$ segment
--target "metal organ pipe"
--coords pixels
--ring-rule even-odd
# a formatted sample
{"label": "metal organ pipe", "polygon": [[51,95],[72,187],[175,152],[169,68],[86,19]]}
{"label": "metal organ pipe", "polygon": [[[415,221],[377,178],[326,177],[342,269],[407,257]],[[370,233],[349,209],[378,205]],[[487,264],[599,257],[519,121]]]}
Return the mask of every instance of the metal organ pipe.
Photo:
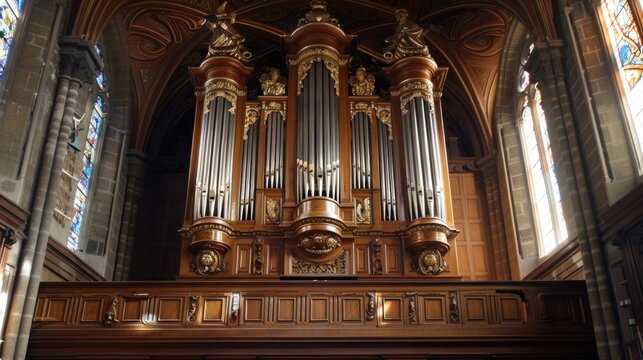
{"label": "metal organ pipe", "polygon": [[[267,128],[266,155],[265,188],[273,189],[274,188],[282,188],[283,182],[283,148],[284,138],[283,140],[284,129],[283,118],[279,113],[273,112],[267,116]],[[297,160],[298,176],[301,163],[299,157]],[[300,144],[298,144],[298,152],[300,148]]]}
{"label": "metal organ pipe", "polygon": [[338,125],[339,117],[338,98],[335,92],[333,80],[330,73],[322,61],[316,61],[311,64],[310,69],[302,85],[302,91],[298,98],[298,128],[297,165],[298,197],[299,201],[312,196],[324,196],[339,201],[339,142]]}
{"label": "metal organ pipe", "polygon": [[256,182],[257,154],[258,126],[256,123],[251,125],[248,129],[247,139],[244,143],[244,151],[241,181],[241,191],[239,205],[240,210],[239,215],[239,220],[254,220],[254,205]]}
{"label": "metal organ pipe", "polygon": [[393,163],[392,142],[388,137],[388,130],[387,126],[378,121],[379,148],[380,168],[381,196],[382,200],[382,221],[397,221],[396,206],[395,185],[394,181],[395,179]]}
{"label": "metal organ pipe", "polygon": [[213,216],[223,218],[229,218],[230,195],[230,186],[232,166],[232,154],[234,138],[235,124],[234,114],[229,111],[233,105],[226,99],[222,97],[216,97],[209,104],[205,104],[207,110],[203,117],[203,124],[200,136],[201,141],[199,150],[195,194],[194,219],[202,217]]}
{"label": "metal organ pipe", "polygon": [[407,103],[408,111],[403,117],[404,147],[406,162],[407,189],[409,213],[412,220],[424,217],[434,217],[443,218],[445,213],[442,175],[440,166],[441,162],[438,144],[436,121],[430,102],[423,98],[416,97]]}
{"label": "metal organ pipe", "polygon": [[371,149],[370,138],[370,123],[368,115],[363,112],[358,112],[353,116],[352,125],[353,177],[353,188],[358,189],[371,189],[371,164],[370,153]]}

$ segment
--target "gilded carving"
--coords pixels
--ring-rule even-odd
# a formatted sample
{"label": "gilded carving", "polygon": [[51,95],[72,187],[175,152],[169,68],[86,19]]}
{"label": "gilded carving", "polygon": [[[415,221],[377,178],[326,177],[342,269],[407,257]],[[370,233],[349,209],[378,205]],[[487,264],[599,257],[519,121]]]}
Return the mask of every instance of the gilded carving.
{"label": "gilded carving", "polygon": [[253,275],[261,275],[263,267],[263,243],[264,243],[263,239],[255,239],[253,242]]}
{"label": "gilded carving", "polygon": [[228,4],[225,0],[222,5],[218,7],[215,14],[206,17],[202,24],[207,27],[212,31],[212,37],[208,49],[208,57],[217,56],[231,56],[239,60],[248,61],[252,55],[250,51],[242,44],[246,40],[232,25],[236,20],[236,12],[225,11]]}
{"label": "gilded carving", "polygon": [[285,94],[286,84],[286,78],[282,77],[279,69],[275,68],[270,68],[268,72],[261,75],[259,80],[260,80],[263,95],[280,96]]}
{"label": "gilded carving", "polygon": [[351,120],[354,118],[357,113],[362,112],[366,114],[369,118],[370,121],[371,119],[371,109],[373,106],[372,102],[371,104],[362,101],[358,101],[356,102],[350,102],[350,112]]}
{"label": "gilded carving", "polygon": [[191,295],[189,298],[188,318],[188,322],[190,323],[194,323],[196,322],[196,318],[198,302],[200,296],[196,295]]}
{"label": "gilded carving", "polygon": [[232,82],[226,79],[217,79],[206,83],[206,88],[205,99],[206,109],[205,113],[209,112],[210,108],[210,103],[217,97],[223,97],[231,103],[230,113],[234,114],[236,109],[237,101],[237,96],[245,96],[246,92],[240,89]]}
{"label": "gilded carving", "polygon": [[266,224],[275,224],[279,223],[280,219],[280,203],[279,199],[274,199],[267,197],[266,199],[265,214]]}
{"label": "gilded carving", "polygon": [[328,23],[339,26],[338,20],[332,17],[330,13],[326,10],[326,1],[322,0],[314,0],[310,2],[310,10],[306,13],[304,18],[301,18],[298,22],[298,27],[310,23],[321,22]]}
{"label": "gilded carving", "polygon": [[414,98],[418,97],[428,101],[431,107],[431,111],[433,111],[433,86],[431,80],[421,79],[414,79],[404,83],[399,89],[391,91],[391,96],[400,96],[400,104],[402,112],[402,115],[408,113],[408,102],[412,101]]}
{"label": "gilded carving", "polygon": [[398,24],[393,35],[384,40],[388,45],[384,50],[383,54],[385,59],[389,62],[393,62],[406,57],[415,56],[430,56],[427,46],[422,38],[425,31],[414,22],[408,18],[408,11],[404,9],[398,9],[395,13],[395,17]]}
{"label": "gilded carving", "polygon": [[414,234],[418,232],[423,232],[436,231],[444,233],[447,237],[447,239],[452,239],[456,237],[460,232],[460,231],[456,229],[452,229],[447,226],[442,224],[433,223],[431,224],[421,224],[413,227],[404,232],[404,236],[408,236]]}
{"label": "gilded carving", "polygon": [[416,300],[416,298],[417,292],[406,292],[405,295],[409,299],[408,310],[408,317],[410,322],[417,322]]}
{"label": "gilded carving", "polygon": [[286,115],[286,101],[281,102],[275,101],[270,101],[268,102],[263,102],[262,105],[263,113],[262,121],[264,125],[266,125],[267,119],[270,113],[276,112],[281,115],[283,121],[285,121]]}
{"label": "gilded carving", "polygon": [[356,219],[358,224],[371,224],[371,202],[369,197],[366,197],[362,201],[356,200]]}
{"label": "gilded carving", "polygon": [[425,275],[436,275],[449,270],[446,261],[443,257],[441,253],[436,249],[427,249],[422,251],[417,255],[415,267],[418,273]]}
{"label": "gilded carving", "polygon": [[222,272],[226,272],[227,268],[226,264],[222,262],[222,257],[218,251],[208,247],[206,247],[199,250],[196,254],[194,261],[192,265],[192,271],[197,273],[201,275],[211,275]]}
{"label": "gilded carving", "polygon": [[371,240],[370,244],[372,257],[372,275],[381,275],[382,273],[381,247],[381,241],[376,238]]}
{"label": "gilded carving", "polygon": [[456,323],[460,322],[459,311],[459,309],[457,301],[457,294],[455,291],[451,291],[448,296],[450,305],[449,304],[450,314],[450,319],[451,323]]}
{"label": "gilded carving", "polygon": [[375,109],[377,118],[385,125],[387,126],[388,130],[388,136],[389,140],[393,140],[392,124],[391,119],[391,105],[386,103],[377,103],[374,105]]}
{"label": "gilded carving", "polygon": [[368,298],[366,312],[365,310],[367,320],[373,320],[375,315],[375,294],[371,292],[366,293],[366,294]]}
{"label": "gilded carving", "polygon": [[259,118],[261,111],[261,106],[257,103],[246,103],[246,114],[244,124],[243,135],[243,139],[247,141],[247,133],[251,125],[255,124]]}
{"label": "gilded carving", "polygon": [[303,87],[303,81],[306,77],[314,61],[315,62],[323,62],[330,73],[332,79],[333,79],[336,96],[339,96],[339,66],[347,63],[346,59],[340,59],[336,51],[323,47],[315,47],[300,51],[297,58],[289,61],[289,64],[298,65],[297,76],[298,80],[297,91],[297,95],[300,95]]}
{"label": "gilded carving", "polygon": [[337,236],[320,233],[318,233],[311,235],[302,237],[298,239],[297,246],[307,252],[313,255],[324,255],[329,253],[341,246],[341,240]]}
{"label": "gilded carving", "polygon": [[186,238],[191,238],[195,234],[205,230],[214,230],[223,232],[228,235],[232,235],[232,230],[228,227],[221,224],[211,223],[206,224],[202,224],[190,227],[190,229],[184,232],[183,235]]}
{"label": "gilded carving", "polygon": [[107,305],[106,309],[104,313],[103,320],[102,322],[104,326],[113,326],[118,322],[117,317],[117,312],[118,298],[115,296],[110,299],[110,300]]}
{"label": "gilded carving", "polygon": [[356,70],[356,75],[349,78],[349,83],[351,86],[352,94],[364,96],[365,95],[373,95],[375,88],[375,77],[372,75],[367,73],[365,68],[361,67]]}
{"label": "gilded carving", "polygon": [[309,274],[334,275],[347,274],[347,253],[345,251],[332,262],[319,264],[306,261],[298,257],[293,254],[292,261],[292,268],[291,270],[293,274]]}

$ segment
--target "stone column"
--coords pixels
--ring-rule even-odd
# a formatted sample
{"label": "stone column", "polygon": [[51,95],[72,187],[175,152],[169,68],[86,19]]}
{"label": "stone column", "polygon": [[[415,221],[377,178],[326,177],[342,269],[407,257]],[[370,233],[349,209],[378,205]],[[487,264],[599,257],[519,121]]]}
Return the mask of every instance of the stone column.
{"label": "stone column", "polygon": [[131,266],[131,262],[133,247],[135,239],[135,226],[137,221],[139,205],[143,197],[144,189],[144,182],[149,169],[149,160],[145,154],[131,149],[126,155],[127,159],[127,179],[125,193],[124,197],[123,212],[120,229],[115,268],[113,278],[116,281],[128,280]]}
{"label": "stone column", "polygon": [[95,74],[103,65],[92,44],[78,38],[61,38],[59,42],[60,50],[60,76],[56,99],[44,148],[42,162],[33,203],[31,209],[31,217],[28,227],[27,238],[24,243],[18,265],[18,272],[10,307],[10,312],[1,356],[6,359],[25,358],[27,346],[47,244],[64,160],[73,123],[73,115],[77,110],[78,92],[83,82],[90,83],[94,81]]}

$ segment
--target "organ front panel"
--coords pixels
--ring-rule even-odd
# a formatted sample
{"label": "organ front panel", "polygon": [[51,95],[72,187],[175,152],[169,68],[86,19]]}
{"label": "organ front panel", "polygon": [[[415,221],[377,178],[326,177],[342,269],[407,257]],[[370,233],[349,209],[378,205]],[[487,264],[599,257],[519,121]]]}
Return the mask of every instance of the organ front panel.
{"label": "organ front panel", "polygon": [[[190,69],[197,96],[197,102],[186,214],[181,232],[184,238],[179,278],[274,277],[316,278],[327,277],[422,277],[459,278],[455,243],[458,232],[453,226],[443,130],[439,104],[446,69],[437,67],[422,39],[422,29],[408,19],[405,11],[395,12],[398,25],[382,54],[373,58],[379,67],[351,69],[349,60],[355,51],[357,38],[346,34],[328,11],[324,1],[312,1],[308,12],[292,33],[283,38],[284,74],[277,68],[252,62],[252,54],[243,46],[243,36],[234,29],[234,14],[223,6],[205,22],[213,33],[208,55],[199,68]],[[247,99],[247,86],[253,78],[259,79],[261,95],[254,99]],[[377,78],[385,80],[388,87],[377,83]]]}

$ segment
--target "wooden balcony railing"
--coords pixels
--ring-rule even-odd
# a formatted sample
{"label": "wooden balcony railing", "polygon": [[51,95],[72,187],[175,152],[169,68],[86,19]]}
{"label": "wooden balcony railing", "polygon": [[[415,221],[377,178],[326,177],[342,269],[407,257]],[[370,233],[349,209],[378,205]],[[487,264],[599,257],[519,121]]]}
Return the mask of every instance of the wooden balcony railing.
{"label": "wooden balcony railing", "polygon": [[502,354],[506,359],[531,358],[591,359],[596,357],[593,332],[584,282],[429,282],[407,281],[248,281],[197,282],[43,283],[40,290],[30,342],[29,359],[105,358],[114,359],[147,358],[243,358],[261,356],[275,357],[358,356],[371,357],[447,355],[476,359]]}

